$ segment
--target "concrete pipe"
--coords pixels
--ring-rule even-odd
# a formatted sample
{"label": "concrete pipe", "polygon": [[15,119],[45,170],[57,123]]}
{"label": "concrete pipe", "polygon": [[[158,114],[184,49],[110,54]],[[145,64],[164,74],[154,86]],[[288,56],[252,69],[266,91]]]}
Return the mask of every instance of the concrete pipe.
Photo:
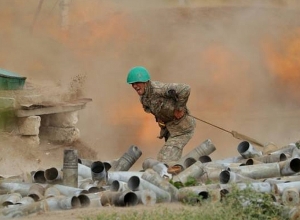
{"label": "concrete pipe", "polygon": [[289,159],[285,161],[279,162],[281,170],[281,175],[284,176],[292,175],[297,173],[300,172],[300,158],[289,158]]}
{"label": "concrete pipe", "polygon": [[126,152],[119,158],[116,166],[111,168],[110,170],[113,171],[128,171],[132,166],[140,157],[142,154],[142,152],[137,146],[133,145],[127,150],[129,151]]}
{"label": "concrete pipe", "polygon": [[123,181],[115,180],[111,183],[110,188],[110,190],[113,191],[120,192],[125,191],[129,189],[127,183]]}
{"label": "concrete pipe", "polygon": [[282,153],[287,154],[291,156],[292,156],[293,153],[295,149],[298,150],[295,144],[293,143],[291,144],[290,144],[277,150],[277,151],[272,152],[271,154],[280,154]]}
{"label": "concrete pipe", "polygon": [[[265,182],[253,182],[249,183],[238,183],[234,185],[236,187],[240,190],[243,190],[249,188],[257,192],[266,193],[272,193],[273,189],[273,188],[272,184]],[[220,188],[228,191],[229,193],[233,187],[234,186],[231,184],[220,184]]]}
{"label": "concrete pipe", "polygon": [[162,163],[159,163],[155,165],[152,168],[155,172],[159,174],[159,176],[160,176],[167,179],[172,179],[172,174],[168,173],[168,166],[167,168],[166,164]]}
{"label": "concrete pipe", "polygon": [[132,176],[136,176],[141,177],[143,173],[144,172],[132,171],[109,171],[108,174],[107,181],[108,179],[108,184],[110,184],[113,182],[111,181],[117,180],[121,181],[128,182],[128,181]]}
{"label": "concrete pipe", "polygon": [[161,163],[161,162],[155,159],[151,158],[147,158],[143,161],[142,166],[143,170],[145,170],[149,168],[151,168],[155,165],[159,163]]}
{"label": "concrete pipe", "polygon": [[79,188],[85,190],[89,192],[87,193],[96,193],[100,191],[100,188],[88,179],[85,180],[87,181],[80,181],[79,184]]}
{"label": "concrete pipe", "polygon": [[[190,160],[189,164],[186,160],[188,158],[194,158],[194,160],[198,161],[201,156],[209,155],[210,154],[216,150],[215,146],[214,145],[211,141],[212,140],[208,139],[206,140],[191,151],[187,154],[178,160],[177,163],[180,165],[187,165],[191,164],[191,160],[189,159]],[[183,167],[184,169],[188,167]]]}
{"label": "concrete pipe", "polygon": [[150,168],[154,170],[156,172],[162,177],[165,177],[171,179],[172,177],[172,175],[168,173],[168,165],[157,160],[151,158],[147,158],[142,164],[143,170],[146,170]]}
{"label": "concrete pipe", "polygon": [[170,193],[145,180],[140,177],[136,176],[132,176],[128,181],[128,186],[130,190],[135,191],[143,190],[148,189],[153,191],[156,195],[157,201],[158,203],[163,202],[171,202],[171,197]]}
{"label": "concrete pipe", "polygon": [[78,175],[85,179],[92,179],[92,177],[91,168],[87,166],[80,164],[78,164]]}
{"label": "concrete pipe", "polygon": [[252,182],[256,181],[250,178],[246,177],[245,177],[239,174],[226,170],[223,171],[222,170],[219,176],[219,180],[221,184],[235,183],[246,182]]}
{"label": "concrete pipe", "polygon": [[38,170],[34,172],[32,172],[32,182],[37,183],[46,183],[46,179],[44,173],[46,171],[42,170]]}
{"label": "concrete pipe", "polygon": [[285,176],[278,178],[281,180],[285,182],[289,182],[300,181],[300,175],[294,175],[290,176]]}
{"label": "concrete pipe", "polygon": [[81,205],[78,197],[74,196],[67,196],[69,197],[63,196],[62,195],[60,196],[50,197],[45,200],[44,200],[47,204],[49,208],[49,210],[53,211],[56,210],[67,210],[81,207]]}
{"label": "concrete pipe", "polygon": [[277,177],[281,176],[280,167],[278,163],[266,163],[268,164],[262,163],[264,164],[256,164],[249,166],[241,166],[239,167],[239,171],[237,171],[240,175],[254,179],[263,179],[268,178]]}
{"label": "concrete pipe", "polygon": [[91,166],[94,161],[88,159],[78,158],[78,163],[84,165],[88,167],[92,167]]}
{"label": "concrete pipe", "polygon": [[105,191],[100,193],[100,199],[102,206],[110,205],[121,206],[126,206],[126,207],[130,206],[134,206],[138,204],[138,198],[136,194],[130,191],[118,192]]}
{"label": "concrete pipe", "polygon": [[195,186],[193,187],[184,187],[179,189],[178,196],[178,201],[185,203],[192,204],[198,203],[202,200],[205,200],[209,198],[209,193],[206,186]]}
{"label": "concrete pipe", "polygon": [[277,178],[268,178],[261,181],[263,182],[267,182],[271,184],[284,183],[288,181],[283,180],[279,177]]}
{"label": "concrete pipe", "polygon": [[47,182],[50,183],[54,184],[58,183],[62,183],[62,172],[57,169],[58,168],[52,167],[47,169],[44,172],[44,176]]}
{"label": "concrete pipe", "polygon": [[23,205],[19,205],[15,207],[7,208],[2,211],[2,214],[7,218],[12,218],[21,217],[36,213],[43,213],[49,210],[48,207],[48,206],[44,199],[43,201],[36,202],[29,204]]}
{"label": "concrete pipe", "polygon": [[139,203],[140,203],[144,205],[153,205],[155,204],[157,199],[156,196],[156,195],[152,190],[146,189],[147,190],[134,191],[134,192],[137,196]]}
{"label": "concrete pipe", "polygon": [[157,173],[153,170],[151,169],[147,169],[143,174],[141,177],[143,179],[151,183],[169,193],[170,193],[171,197],[171,198],[173,202],[178,200],[178,189],[167,180],[163,178]]}
{"label": "concrete pipe", "polygon": [[21,199],[22,197],[20,193],[12,193],[10,194],[0,195],[0,202],[3,207],[5,207],[11,205],[17,204]]}
{"label": "concrete pipe", "polygon": [[287,158],[288,158],[286,154],[282,153],[278,154],[273,154],[265,155],[260,157],[256,157],[255,160],[265,163],[271,163],[283,161],[287,160]]}
{"label": "concrete pipe", "polygon": [[106,172],[110,170],[110,169],[115,170],[116,166],[117,166],[118,162],[119,159],[113,159],[115,160],[108,161],[104,161],[103,163],[105,167]]}
{"label": "concrete pipe", "polygon": [[80,202],[81,207],[86,207],[90,206],[90,202],[91,204],[90,199],[87,195],[89,194],[81,194],[77,196]]}
{"label": "concrete pipe", "polygon": [[223,170],[224,169],[210,168],[204,168],[204,173],[200,178],[201,181],[205,183],[207,182],[214,181],[214,182],[219,181],[219,178],[220,174]]}
{"label": "concrete pipe", "polygon": [[295,188],[285,188],[282,193],[281,200],[282,198],[282,202],[284,205],[291,206],[299,206],[300,202],[299,191],[299,189]]}
{"label": "concrete pipe", "polygon": [[262,152],[261,151],[257,151],[252,145],[250,142],[246,141],[242,141],[238,146],[237,149],[241,156],[246,159],[251,158],[259,157],[262,156]]}
{"label": "concrete pipe", "polygon": [[204,156],[200,156],[199,159],[200,162],[205,163],[212,162],[211,156],[210,158],[208,155],[202,155]]}
{"label": "concrete pipe", "polygon": [[90,194],[85,194],[85,197],[86,195],[89,199],[90,203],[89,202],[89,207],[102,207],[102,206],[99,193],[88,193]]}
{"label": "concrete pipe", "polygon": [[272,191],[273,191],[275,195],[282,195],[283,191],[287,188],[291,188],[298,189],[299,192],[300,188],[300,181],[294,181],[296,182],[291,182],[281,183],[273,184],[272,187]]}
{"label": "concrete pipe", "polygon": [[100,161],[96,161],[92,163],[91,168],[92,179],[93,181],[97,181],[99,183],[105,183],[101,185],[103,185],[106,184],[107,180],[106,181],[106,176],[107,176],[104,164]]}
{"label": "concrete pipe", "polygon": [[264,163],[258,160],[257,159],[259,158],[252,159],[254,158],[250,158],[246,160],[245,165],[250,166],[248,165],[261,164]]}
{"label": "concrete pipe", "polygon": [[31,197],[35,200],[33,201],[38,201],[43,199],[44,197],[45,189],[42,185],[38,184],[33,184],[29,189],[28,195],[27,196]]}
{"label": "concrete pipe", "polygon": [[16,204],[17,205],[26,205],[31,204],[35,202],[33,198],[32,197],[24,196],[26,197],[22,197]]}
{"label": "concrete pipe", "polygon": [[77,196],[83,194],[87,194],[88,192],[89,191],[82,189],[63,185],[55,184],[57,185],[53,185],[53,187],[57,188],[62,195],[69,196]]}
{"label": "concrete pipe", "polygon": [[179,174],[173,177],[172,181],[175,183],[180,183],[184,185],[187,181],[189,177],[198,178],[202,176],[205,172],[203,164],[199,161],[198,161],[183,171],[179,173]]}
{"label": "concrete pipe", "polygon": [[66,149],[65,151],[64,149],[63,168],[63,185],[74,187],[77,187],[78,185],[78,155],[77,150],[71,149]]}
{"label": "concrete pipe", "polygon": [[231,163],[240,163],[244,161],[246,159],[241,156],[237,156],[235,157],[231,157],[220,160],[214,160],[213,163],[222,164],[220,165]]}
{"label": "concrete pipe", "polygon": [[27,196],[30,188],[33,184],[34,183],[0,183],[0,189],[7,193],[13,193],[11,192],[19,193],[23,196]]}
{"label": "concrete pipe", "polygon": [[45,189],[44,196],[46,198],[59,196],[61,195],[59,190],[56,188],[52,186],[48,187]]}

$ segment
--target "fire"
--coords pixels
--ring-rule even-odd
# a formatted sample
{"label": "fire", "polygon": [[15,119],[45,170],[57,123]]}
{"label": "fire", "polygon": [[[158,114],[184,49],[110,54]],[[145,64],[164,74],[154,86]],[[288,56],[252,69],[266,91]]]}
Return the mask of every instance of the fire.
{"label": "fire", "polygon": [[284,36],[277,42],[274,40],[267,39],[263,41],[263,48],[267,66],[269,71],[277,80],[281,86],[285,87],[288,93],[296,99],[299,98],[299,94],[298,89],[300,81],[300,29],[295,29],[288,33]]}
{"label": "fire", "polygon": [[141,104],[137,99],[135,104],[129,104],[121,103],[117,104],[125,107],[121,110],[120,110],[112,111],[110,115],[108,116],[111,123],[121,127],[122,123],[126,128],[126,132],[135,138],[132,139],[136,141],[140,140],[144,143],[151,143],[158,135],[159,129],[157,125],[153,116],[144,112]]}
{"label": "fire", "polygon": [[[221,106],[223,110],[231,110],[237,102],[235,94],[238,88],[242,88],[238,91],[240,92],[249,93],[251,90],[251,86],[247,83],[242,84],[246,79],[243,73],[249,71],[249,66],[247,62],[243,60],[236,54],[227,47],[218,43],[213,45],[209,45],[206,50],[204,50],[200,60],[203,62],[206,67],[205,71],[207,83],[214,87],[213,93],[207,93],[205,105],[209,105],[213,109],[219,109]],[[229,100],[224,98],[226,95],[233,98]]]}

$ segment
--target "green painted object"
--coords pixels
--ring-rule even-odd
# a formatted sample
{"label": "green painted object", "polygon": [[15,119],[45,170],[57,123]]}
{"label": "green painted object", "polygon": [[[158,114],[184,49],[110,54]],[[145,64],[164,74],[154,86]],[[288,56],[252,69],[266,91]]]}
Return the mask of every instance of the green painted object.
{"label": "green painted object", "polygon": [[0,68],[0,90],[14,90],[23,89],[23,87],[25,83],[26,77],[23,77],[17,74]]}
{"label": "green painted object", "polygon": [[133,67],[129,72],[127,76],[127,83],[130,84],[138,82],[146,82],[150,80],[150,75],[148,71],[145,67],[139,66],[135,66],[137,67]]}

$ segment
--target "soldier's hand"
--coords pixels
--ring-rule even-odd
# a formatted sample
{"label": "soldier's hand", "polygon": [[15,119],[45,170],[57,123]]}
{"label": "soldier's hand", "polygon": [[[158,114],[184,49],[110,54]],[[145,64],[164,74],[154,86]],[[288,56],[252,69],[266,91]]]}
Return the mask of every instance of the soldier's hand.
{"label": "soldier's hand", "polygon": [[175,118],[178,119],[182,118],[184,116],[185,112],[184,110],[175,110],[174,113]]}

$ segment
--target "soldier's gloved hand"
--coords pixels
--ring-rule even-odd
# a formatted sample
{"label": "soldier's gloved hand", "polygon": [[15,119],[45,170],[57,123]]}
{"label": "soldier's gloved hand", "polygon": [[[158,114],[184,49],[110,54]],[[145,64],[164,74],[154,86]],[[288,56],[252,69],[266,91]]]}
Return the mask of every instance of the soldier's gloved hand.
{"label": "soldier's gloved hand", "polygon": [[168,94],[173,100],[178,101],[178,96],[175,90],[174,89],[170,89],[169,91],[168,89]]}
{"label": "soldier's gloved hand", "polygon": [[174,113],[175,118],[178,119],[182,118],[184,116],[185,112],[184,110],[175,110]]}

